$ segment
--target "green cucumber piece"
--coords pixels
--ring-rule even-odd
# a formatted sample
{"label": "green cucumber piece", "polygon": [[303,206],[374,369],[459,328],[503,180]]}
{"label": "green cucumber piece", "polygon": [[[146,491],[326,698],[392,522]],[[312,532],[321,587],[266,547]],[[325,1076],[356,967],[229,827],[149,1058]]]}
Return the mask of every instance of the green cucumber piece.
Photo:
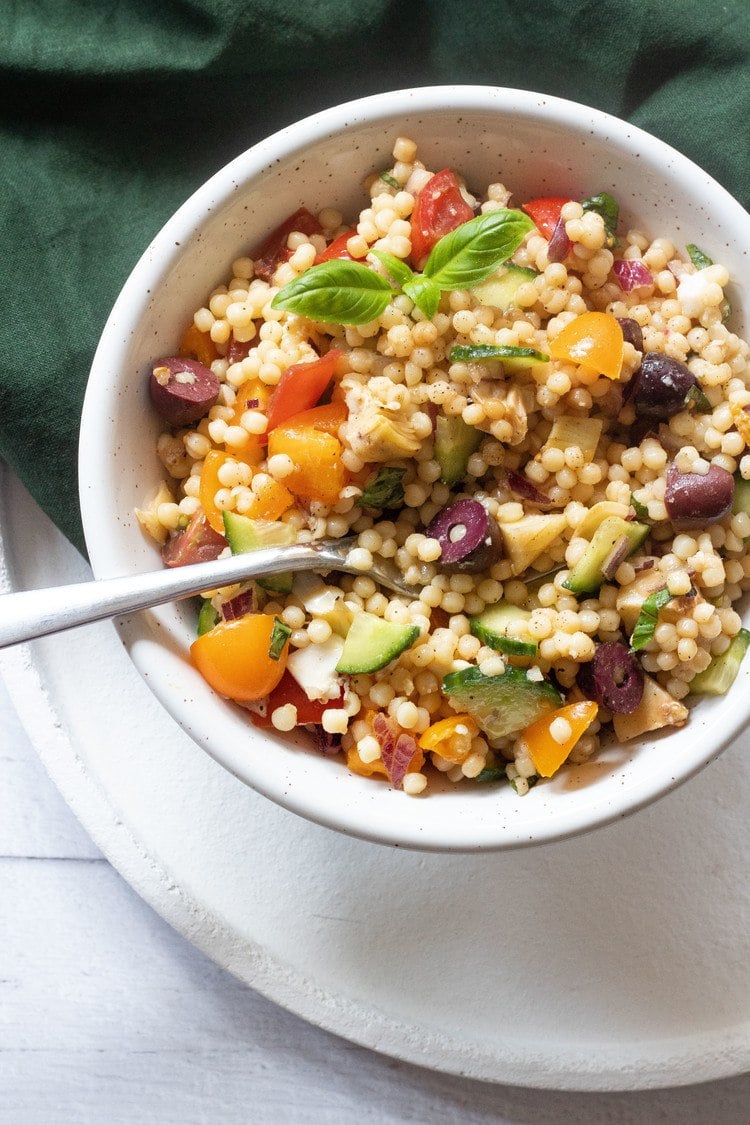
{"label": "green cucumber piece", "polygon": [[457,345],[452,348],[450,354],[450,362],[486,362],[500,359],[506,371],[515,372],[550,362],[550,356],[532,348],[507,345],[480,345]]}
{"label": "green cucumber piece", "polygon": [[476,666],[448,674],[443,681],[443,689],[460,712],[468,712],[491,738],[498,739],[523,729],[549,711],[554,710],[562,704],[562,696],[552,684],[544,680],[529,680],[525,669],[508,666],[503,674],[498,676],[486,676]]}
{"label": "green cucumber piece", "polygon": [[510,655],[526,657],[535,657],[539,648],[536,642],[523,641],[508,635],[506,630],[512,621],[527,620],[532,616],[530,611],[502,600],[487,608],[480,614],[469,618],[472,633],[480,639],[482,643],[500,652]]}
{"label": "green cucumber piece", "polygon": [[732,506],[732,511],[734,514],[743,513],[750,515],[750,480],[745,480],[739,471],[734,474],[734,490]]}
{"label": "green cucumber piece", "polygon": [[[275,521],[256,520],[230,511],[224,511],[223,516],[226,537],[233,555],[240,554],[277,546],[286,546],[296,542],[296,532],[290,525]],[[293,575],[290,571],[277,574],[257,579],[257,584],[268,591],[287,594],[293,591]]]}
{"label": "green cucumber piece", "polygon": [[221,622],[221,618],[220,614],[213,605],[210,599],[204,599],[200,608],[197,625],[197,636],[201,636],[209,631]]}
{"label": "green cucumber piece", "polygon": [[626,537],[628,544],[628,557],[646,540],[650,530],[649,526],[635,521],[627,521],[618,516],[609,516],[600,524],[586,549],[563,583],[565,588],[578,595],[588,595],[596,592],[605,580],[602,569],[619,539]]}
{"label": "green cucumber piece", "polygon": [[536,271],[507,262],[492,276],[472,289],[473,295],[480,304],[506,311],[513,305],[515,295],[520,286],[534,280],[538,275]]}
{"label": "green cucumber piece", "polygon": [[441,469],[441,482],[452,486],[465,478],[469,457],[478,449],[485,434],[476,428],[465,423],[461,416],[447,416],[440,414],[436,420],[434,456]]}
{"label": "green cucumber piece", "polygon": [[722,654],[714,657],[706,669],[694,677],[689,686],[689,694],[703,694],[717,696],[726,694],[737,676],[741,663],[750,644],[750,631],[742,627],[730,644],[729,648]]}
{"label": "green cucumber piece", "polygon": [[383,668],[416,640],[420,633],[419,626],[402,625],[386,621],[370,613],[364,612],[356,615],[344,641],[344,646],[336,669],[339,673],[356,675],[374,672]]}

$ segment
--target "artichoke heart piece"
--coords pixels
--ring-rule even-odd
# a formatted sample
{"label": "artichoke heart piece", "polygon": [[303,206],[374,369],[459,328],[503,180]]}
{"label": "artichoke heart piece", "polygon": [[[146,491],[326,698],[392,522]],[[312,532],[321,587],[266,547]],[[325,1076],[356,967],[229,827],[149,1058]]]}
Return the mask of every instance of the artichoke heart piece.
{"label": "artichoke heart piece", "polygon": [[[366,462],[377,462],[413,456],[421,447],[422,439],[416,435],[410,418],[414,412],[412,407],[382,393],[378,385],[382,380],[372,380],[369,386],[354,386],[346,392],[346,402],[349,412],[349,417],[345,427],[345,440],[354,453]],[[392,393],[393,387],[389,380],[384,380]]]}

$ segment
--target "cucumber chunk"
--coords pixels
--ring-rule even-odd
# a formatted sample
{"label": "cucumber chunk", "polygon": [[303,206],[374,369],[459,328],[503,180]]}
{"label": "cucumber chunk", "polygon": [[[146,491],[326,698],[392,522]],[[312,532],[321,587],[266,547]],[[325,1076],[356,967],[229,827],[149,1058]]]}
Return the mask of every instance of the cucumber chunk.
{"label": "cucumber chunk", "polygon": [[450,354],[450,362],[486,362],[499,359],[507,372],[515,372],[550,362],[550,356],[530,347],[521,347],[509,345],[499,345],[479,344],[477,345],[457,345],[452,348]]}
{"label": "cucumber chunk", "polygon": [[500,652],[510,655],[526,657],[533,657],[537,654],[538,646],[536,642],[521,640],[508,635],[508,627],[514,621],[527,620],[532,616],[530,611],[501,600],[476,616],[470,617],[470,626],[472,633],[480,639],[482,643]]}
{"label": "cucumber chunk", "polygon": [[221,615],[215,608],[210,599],[204,599],[200,608],[197,625],[197,636],[201,636],[216,626],[221,620]]}
{"label": "cucumber chunk", "polygon": [[336,668],[336,672],[353,675],[369,673],[382,669],[416,640],[420,633],[419,626],[401,625],[386,621],[372,614],[364,612],[356,616],[346,636],[342,653]]}
{"label": "cucumber chunk", "polygon": [[[290,525],[275,521],[256,520],[230,511],[224,511],[223,516],[226,537],[233,555],[246,553],[270,547],[290,545],[296,541],[296,532]],[[293,586],[293,575],[289,571],[257,579],[257,584],[268,591],[279,593],[291,593]]]}
{"label": "cucumber chunk", "polygon": [[750,644],[750,631],[742,627],[732,641],[728,649],[722,654],[714,657],[708,667],[702,672],[697,674],[690,683],[689,688],[690,694],[703,694],[715,696],[723,695],[729,690],[739,671],[740,665]]}
{"label": "cucumber chunk", "polygon": [[436,420],[434,456],[441,469],[441,482],[452,486],[465,478],[469,457],[478,449],[485,434],[476,428],[465,423],[461,416],[447,416],[440,414]]}
{"label": "cucumber chunk", "polygon": [[583,554],[562,584],[576,595],[595,593],[605,580],[603,568],[619,540],[626,538],[628,546],[628,557],[646,540],[650,530],[649,526],[635,521],[627,521],[617,516],[609,516],[602,521]]}
{"label": "cucumber chunk", "polygon": [[492,276],[472,289],[473,294],[480,304],[499,309],[505,311],[512,306],[516,293],[520,286],[534,280],[538,275],[534,270],[507,262]]}
{"label": "cucumber chunk", "polygon": [[448,674],[443,681],[443,689],[460,711],[469,713],[491,738],[497,739],[523,729],[547,712],[561,706],[562,697],[552,683],[527,679],[527,670],[509,666],[500,676],[485,676],[478,667],[472,667]]}
{"label": "cucumber chunk", "polygon": [[732,511],[734,514],[743,513],[750,515],[750,480],[745,480],[739,471],[734,474],[735,485],[733,494]]}

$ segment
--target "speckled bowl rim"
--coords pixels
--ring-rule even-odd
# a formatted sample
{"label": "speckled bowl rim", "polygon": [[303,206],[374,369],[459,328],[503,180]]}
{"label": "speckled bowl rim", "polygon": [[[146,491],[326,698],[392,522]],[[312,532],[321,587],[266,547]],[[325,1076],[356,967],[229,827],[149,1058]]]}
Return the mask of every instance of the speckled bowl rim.
{"label": "speckled bowl rim", "polygon": [[[565,784],[555,779],[498,813],[488,805],[491,794],[437,795],[414,801],[383,786],[349,775],[339,763],[326,784],[310,784],[304,758],[268,769],[197,722],[185,698],[165,685],[169,670],[185,673],[186,657],[169,626],[169,607],[121,623],[121,634],[138,669],[161,702],[191,736],[229,770],[277,803],[314,821],[375,842],[426,850],[475,851],[517,847],[562,839],[601,826],[651,803],[708,764],[734,737],[750,718],[750,677],[744,668],[728,697],[704,703],[685,729],[643,743],[636,752],[652,755],[649,772],[633,775],[634,754],[611,768],[606,784],[593,787],[573,803],[564,803]],[[481,86],[443,86],[411,89],[381,94],[337,106],[288,126],[237,157],[199,188],[164,226],[138,262],[124,286],[105,327],[93,362],[82,415],[79,466],[81,508],[88,550],[95,576],[105,577],[134,570],[132,556],[120,546],[114,529],[126,516],[111,510],[112,488],[118,470],[112,456],[111,421],[117,417],[123,355],[148,299],[209,215],[225,206],[244,184],[290,154],[300,154],[326,138],[399,115],[479,114],[538,121],[540,126],[591,134],[593,144],[606,143],[609,150],[640,159],[643,169],[658,169],[669,181],[689,184],[705,198],[705,215],[720,213],[727,240],[739,239],[745,264],[750,243],[750,217],[719,184],[679,152],[634,126],[587,106],[533,92]],[[204,704],[212,697],[205,684],[194,688]],[[247,738],[275,743],[273,738],[251,730]],[[230,708],[214,696],[211,711]]]}

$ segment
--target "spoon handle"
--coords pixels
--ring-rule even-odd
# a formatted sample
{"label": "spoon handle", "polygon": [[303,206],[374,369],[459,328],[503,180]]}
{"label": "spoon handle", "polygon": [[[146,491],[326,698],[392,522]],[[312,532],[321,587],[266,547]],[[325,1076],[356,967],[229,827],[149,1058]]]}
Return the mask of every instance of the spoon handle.
{"label": "spoon handle", "polygon": [[[346,564],[314,544],[294,544],[171,569],[38,590],[16,592],[0,596],[0,648],[103,619],[140,610],[246,580],[286,571],[323,570],[333,565],[346,570]],[[340,541],[340,549],[351,541]]]}

